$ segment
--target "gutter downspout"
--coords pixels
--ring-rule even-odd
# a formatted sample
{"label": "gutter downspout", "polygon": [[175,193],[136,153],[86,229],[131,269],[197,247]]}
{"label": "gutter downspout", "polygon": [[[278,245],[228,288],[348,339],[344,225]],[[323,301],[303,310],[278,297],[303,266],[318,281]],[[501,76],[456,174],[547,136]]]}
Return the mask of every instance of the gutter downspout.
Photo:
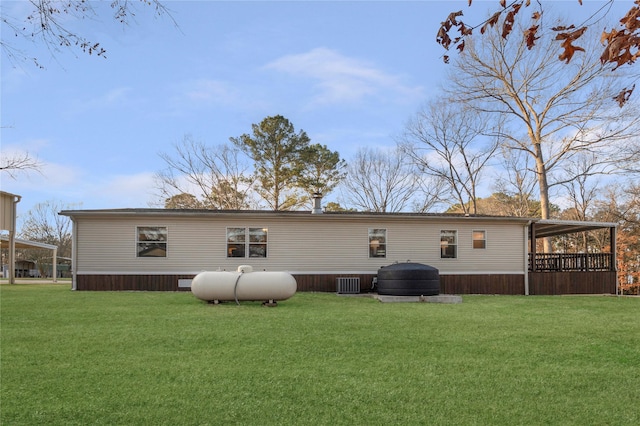
{"label": "gutter downspout", "polygon": [[72,258],[71,264],[72,276],[72,286],[71,290],[77,290],[77,248],[76,250],[77,244],[77,225],[74,217],[71,215],[72,225],[72,254],[71,258]]}
{"label": "gutter downspout", "polygon": [[53,282],[56,283],[57,283],[57,247],[53,249],[52,266],[52,272]]}
{"label": "gutter downspout", "polygon": [[529,263],[529,228],[533,221],[528,221],[524,228],[524,285],[525,295],[529,297],[529,279],[528,275]]}
{"label": "gutter downspout", "polygon": [[13,206],[11,216],[11,228],[9,231],[9,284],[15,284],[15,241],[16,227],[17,209],[17,205],[21,200],[22,196],[16,195],[13,201]]}

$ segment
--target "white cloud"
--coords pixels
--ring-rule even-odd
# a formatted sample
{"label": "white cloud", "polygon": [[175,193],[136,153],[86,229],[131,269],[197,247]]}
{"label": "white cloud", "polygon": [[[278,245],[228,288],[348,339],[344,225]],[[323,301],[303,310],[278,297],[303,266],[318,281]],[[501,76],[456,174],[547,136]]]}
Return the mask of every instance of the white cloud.
{"label": "white cloud", "polygon": [[97,110],[113,108],[115,107],[120,108],[127,104],[132,102],[131,94],[133,90],[129,87],[117,87],[109,90],[95,97],[87,99],[78,99],[73,101],[70,106],[70,113],[72,114],[85,113],[91,110]]}
{"label": "white cloud", "polygon": [[7,178],[3,175],[3,186],[11,187],[14,192],[18,194],[22,194],[34,191],[41,193],[55,194],[61,191],[72,191],[77,182],[82,182],[83,178],[84,172],[76,167],[51,163],[41,163],[41,166],[36,170],[27,170],[17,174],[15,179]]}
{"label": "white cloud", "polygon": [[205,102],[226,103],[233,102],[238,97],[238,93],[229,84],[219,80],[203,79],[199,79],[188,83],[185,88],[185,94],[188,99],[197,102]]}
{"label": "white cloud", "polygon": [[79,204],[82,200],[80,196],[86,176],[84,172],[77,168],[58,164],[44,163],[38,171],[27,171],[16,175],[15,179],[9,178],[3,172],[2,179],[2,190],[22,196],[18,208],[18,217],[24,215],[37,204],[49,201],[56,201],[65,204]]}
{"label": "white cloud", "polygon": [[107,179],[97,183],[90,184],[89,188],[91,192],[87,194],[87,199],[95,199],[95,194],[102,194],[100,198],[100,205],[93,207],[87,207],[85,202],[85,207],[90,208],[118,208],[149,207],[149,203],[155,201],[156,197],[152,194],[154,186],[154,173],[150,172],[143,172],[134,174],[109,176]]}
{"label": "white cloud", "polygon": [[97,100],[100,104],[109,105],[115,104],[126,100],[128,94],[132,89],[128,87],[120,87],[111,90],[98,99]]}
{"label": "white cloud", "polygon": [[202,79],[189,80],[178,84],[177,89],[178,94],[174,99],[174,106],[179,106],[181,111],[185,106],[197,108],[215,106],[221,106],[239,110],[258,109],[264,108],[265,102],[261,101],[260,97],[257,93],[258,89],[245,85],[241,88],[228,81],[216,79],[200,78]]}
{"label": "white cloud", "polygon": [[124,175],[103,176],[97,179],[90,176],[90,171],[74,166],[50,163],[45,163],[39,170],[21,174],[14,179],[2,176],[2,190],[22,196],[20,211],[25,212],[32,208],[35,204],[51,200],[59,201],[65,204],[73,204],[88,209],[137,207],[148,207],[157,197],[153,195],[153,172],[147,172]]}
{"label": "white cloud", "polygon": [[27,153],[31,159],[38,161],[37,170],[26,170],[14,173],[14,178],[2,171],[2,190],[23,196],[22,208],[29,210],[29,205],[50,200],[56,200],[66,203],[76,204],[82,203],[85,208],[111,208],[115,206],[126,207],[147,207],[149,202],[155,200],[152,193],[154,183],[153,179],[154,173],[148,172],[107,176],[95,175],[88,165],[73,163],[69,164],[49,162],[44,161],[38,158],[38,153],[50,145],[50,141],[46,139],[31,139],[22,141],[18,144],[3,145],[0,154],[1,159],[14,158],[20,158]]}
{"label": "white cloud", "polygon": [[328,104],[359,101],[369,96],[384,96],[397,101],[408,97],[412,99],[422,96],[422,88],[407,86],[399,76],[392,75],[378,69],[373,65],[363,61],[347,57],[333,50],[325,48],[316,48],[308,52],[284,56],[266,65],[264,68],[278,71],[302,78],[308,78],[316,81],[317,95],[313,103]]}
{"label": "white cloud", "polygon": [[37,78],[27,72],[26,66],[30,66],[32,64],[23,64],[19,62],[20,58],[8,58],[9,61],[16,61],[13,67],[4,71],[3,69],[2,82],[2,91],[6,94],[19,93],[26,83],[27,85],[30,80]]}
{"label": "white cloud", "polygon": [[129,100],[129,94],[131,93],[132,89],[128,87],[118,87],[110,90],[98,97],[88,100],[85,104],[85,108],[101,108],[108,107],[117,106],[121,105]]}
{"label": "white cloud", "polygon": [[22,153],[27,153],[31,154],[36,153],[42,149],[50,145],[50,140],[43,138],[34,138],[22,140],[18,143],[15,142],[11,143],[3,143],[0,150],[1,155],[7,157]]}

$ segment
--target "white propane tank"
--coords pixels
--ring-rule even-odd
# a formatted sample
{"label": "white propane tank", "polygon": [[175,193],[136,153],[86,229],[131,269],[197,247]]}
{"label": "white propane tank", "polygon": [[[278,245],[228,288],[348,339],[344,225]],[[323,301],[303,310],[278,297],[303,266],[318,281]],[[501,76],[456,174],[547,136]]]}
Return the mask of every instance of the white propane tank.
{"label": "white propane tank", "polygon": [[293,296],[297,289],[297,284],[295,279],[290,273],[273,271],[264,271],[252,272],[253,268],[248,265],[240,265],[237,272],[215,271],[205,271],[198,274],[193,278],[191,285],[191,292],[199,299],[212,302],[223,301],[276,301],[285,300]]}

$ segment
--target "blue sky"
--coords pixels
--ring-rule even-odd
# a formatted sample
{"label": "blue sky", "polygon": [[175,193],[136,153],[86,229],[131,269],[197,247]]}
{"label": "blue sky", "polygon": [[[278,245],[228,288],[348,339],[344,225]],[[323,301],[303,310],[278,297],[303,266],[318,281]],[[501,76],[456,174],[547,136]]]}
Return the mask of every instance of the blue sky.
{"label": "blue sky", "polygon": [[[110,19],[109,2],[93,2],[98,17],[80,21],[68,20],[69,27],[107,48],[107,59],[62,50],[53,56],[43,45],[17,44],[46,65],[43,71],[27,63],[14,63],[2,56],[1,75],[2,154],[25,151],[44,164],[40,173],[21,174],[14,180],[2,175],[2,190],[23,196],[18,213],[23,215],[36,204],[50,200],[87,209],[102,208],[145,207],[157,200],[153,188],[153,175],[165,166],[157,153],[170,152],[186,133],[213,146],[228,142],[228,138],[251,132],[251,124],[278,113],[288,118],[297,129],[306,131],[313,143],[325,144],[348,160],[361,146],[392,147],[404,124],[443,82],[446,67],[441,58],[445,51],[434,42],[438,25],[453,10],[463,9],[470,20],[479,22],[489,7],[495,8],[499,1],[475,2],[469,10],[466,0],[462,1],[165,1],[180,28],[165,17],[156,18],[150,9],[139,6],[135,22],[126,28]],[[3,13],[26,17],[28,2],[2,1]],[[592,2],[582,9],[574,0],[554,4],[558,9],[585,14],[603,2]],[[3,28],[3,39],[10,37]]]}

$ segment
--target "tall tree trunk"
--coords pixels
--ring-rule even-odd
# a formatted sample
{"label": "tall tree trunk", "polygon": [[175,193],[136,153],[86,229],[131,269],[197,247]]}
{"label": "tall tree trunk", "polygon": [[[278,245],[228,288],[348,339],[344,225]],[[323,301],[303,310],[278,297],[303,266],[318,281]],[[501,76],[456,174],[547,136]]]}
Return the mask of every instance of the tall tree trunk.
{"label": "tall tree trunk", "polygon": [[[550,219],[550,213],[549,187],[547,179],[547,173],[540,143],[535,143],[534,147],[536,166],[536,173],[538,178],[538,182],[540,195],[540,199],[541,219]],[[553,248],[551,242],[551,238],[547,237],[543,239],[544,253],[553,253]]]}

